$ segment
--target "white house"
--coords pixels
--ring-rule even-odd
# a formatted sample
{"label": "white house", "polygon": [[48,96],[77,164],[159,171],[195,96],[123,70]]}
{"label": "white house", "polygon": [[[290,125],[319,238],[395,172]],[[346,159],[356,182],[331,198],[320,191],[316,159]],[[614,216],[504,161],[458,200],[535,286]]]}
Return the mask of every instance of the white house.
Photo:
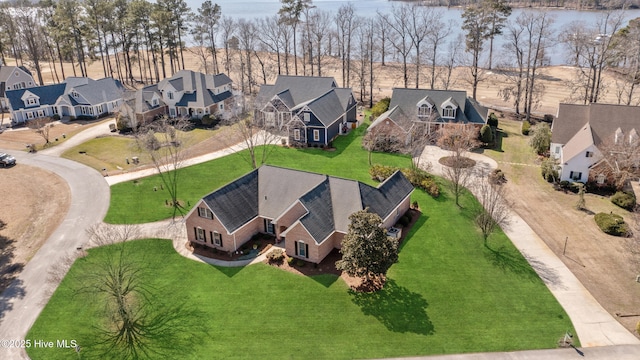
{"label": "white house", "polygon": [[590,176],[590,170],[603,158],[599,147],[608,142],[622,143],[620,142],[632,143],[637,140],[640,129],[640,107],[620,105],[596,104],[587,105],[565,104],[560,104],[557,116],[552,125],[552,136],[550,148],[550,154],[559,160],[560,172],[560,180],[604,183],[607,179],[602,175],[596,177]]}

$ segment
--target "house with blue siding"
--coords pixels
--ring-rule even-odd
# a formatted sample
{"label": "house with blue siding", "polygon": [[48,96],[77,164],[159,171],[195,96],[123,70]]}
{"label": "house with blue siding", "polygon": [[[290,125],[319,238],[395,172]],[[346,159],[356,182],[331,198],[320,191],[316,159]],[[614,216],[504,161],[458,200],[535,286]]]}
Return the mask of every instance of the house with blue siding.
{"label": "house with blue siding", "polygon": [[255,121],[277,131],[284,131],[287,135],[289,145],[328,146],[339,134],[344,134],[356,126],[356,102],[351,89],[347,88],[338,88],[334,78],[330,77],[285,76],[279,74],[274,85],[262,85],[256,99]]}
{"label": "house with blue siding", "polygon": [[61,117],[94,119],[113,113],[123,102],[124,88],[120,82],[111,78],[96,80],[84,77],[69,77],[63,83],[16,90],[11,90],[6,92],[13,123],[22,123],[35,118],[59,116]]}

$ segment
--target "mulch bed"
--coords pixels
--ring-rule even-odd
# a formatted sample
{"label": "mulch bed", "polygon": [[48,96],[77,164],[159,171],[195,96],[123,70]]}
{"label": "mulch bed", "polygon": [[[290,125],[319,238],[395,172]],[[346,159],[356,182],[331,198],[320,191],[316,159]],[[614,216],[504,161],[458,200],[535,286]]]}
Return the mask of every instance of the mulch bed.
{"label": "mulch bed", "polygon": [[255,237],[243,245],[238,252],[230,252],[220,251],[204,245],[190,243],[188,242],[186,246],[190,250],[196,255],[202,256],[213,259],[228,261],[235,261],[240,260],[246,254],[253,249],[254,244],[258,244],[257,249],[259,253],[262,253],[270,248],[274,242],[274,238],[270,236],[255,236]]}
{"label": "mulch bed", "polygon": [[445,166],[451,167],[462,168],[468,168],[472,167],[476,165],[476,161],[467,157],[461,157],[457,160],[456,157],[448,156],[447,157],[443,157],[438,160],[439,163]]}

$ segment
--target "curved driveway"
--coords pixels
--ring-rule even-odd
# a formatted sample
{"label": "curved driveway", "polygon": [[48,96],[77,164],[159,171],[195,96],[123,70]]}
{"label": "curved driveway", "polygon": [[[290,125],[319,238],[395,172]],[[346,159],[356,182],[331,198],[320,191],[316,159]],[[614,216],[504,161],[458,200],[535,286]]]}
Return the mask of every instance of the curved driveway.
{"label": "curved driveway", "polygon": [[[68,183],[71,193],[71,203],[68,213],[60,225],[24,268],[18,277],[0,296],[0,340],[23,339],[48,301],[47,282],[48,270],[70,251],[74,251],[86,241],[85,229],[102,221],[108,209],[110,196],[110,189],[100,173],[88,167],[66,159],[39,154],[32,154],[21,152],[13,152],[19,164],[34,166],[54,172]],[[27,358],[23,350],[0,348],[0,359],[20,359]]]}
{"label": "curved driveway", "polygon": [[[582,347],[592,347],[618,345],[640,345],[640,341],[609,314],[595,299],[575,276],[518,214],[511,210],[509,217],[509,224],[502,229],[535,270],[569,316],[577,333]],[[442,175],[443,167],[438,161],[442,156],[450,156],[449,152],[434,146],[426,146],[420,158],[422,164],[430,163],[432,172]],[[477,161],[471,181],[478,181],[477,174],[497,168],[497,163],[492,159],[480,154],[470,153],[468,156]],[[630,348],[640,359],[640,346]],[[473,185],[469,190],[474,191]]]}

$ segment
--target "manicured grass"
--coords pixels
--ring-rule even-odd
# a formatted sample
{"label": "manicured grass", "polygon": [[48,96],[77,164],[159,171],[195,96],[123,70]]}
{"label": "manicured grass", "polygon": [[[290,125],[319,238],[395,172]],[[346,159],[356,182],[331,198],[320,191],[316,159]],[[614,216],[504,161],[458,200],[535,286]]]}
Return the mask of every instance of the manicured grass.
{"label": "manicured grass", "polygon": [[[297,149],[272,146],[265,148],[269,153],[267,160],[268,164],[338,176],[373,183],[368,174],[368,153],[361,148],[361,138],[366,126],[362,126],[346,136],[342,136],[334,141],[335,151],[327,151],[319,149]],[[171,199],[167,191],[161,188],[161,181],[158,175],[118,184],[111,187],[111,205],[104,221],[110,223],[142,223],[156,221],[172,217],[172,208],[165,203]],[[252,170],[246,150],[216,160],[184,168],[179,170],[179,185],[178,198],[189,209],[203,196]],[[373,153],[373,162],[399,166],[410,166],[410,160],[408,156],[380,153]],[[258,152],[266,150],[261,147]]]}
{"label": "manicured grass", "polygon": [[[507,351],[555,347],[557,341],[572,325],[566,314],[528,264],[502,232],[490,236],[488,249],[483,246],[482,237],[473,225],[471,212],[479,204],[467,193],[461,198],[462,210],[455,206],[446,192],[438,199],[433,199],[421,191],[416,191],[411,199],[419,201],[423,213],[402,246],[398,263],[391,268],[385,289],[375,294],[352,294],[342,280],[330,275],[307,278],[261,264],[238,268],[220,268],[188,260],[177,254],[168,240],[142,240],[128,243],[130,254],[154,272],[149,284],[155,289],[153,295],[166,303],[196,312],[182,318],[181,323],[194,330],[186,335],[189,344],[178,349],[183,359],[218,358],[294,358],[335,359],[372,358],[472,352]],[[100,322],[103,305],[81,295],[74,295],[72,290],[79,276],[89,271],[87,259],[104,256],[108,248],[89,250],[89,257],[77,261],[28,334],[29,339],[76,339],[83,348],[83,358],[98,358],[92,343],[96,337],[94,326]],[[73,350],[31,348],[28,354],[34,359],[62,359],[74,356]]]}
{"label": "manicured grass", "polygon": [[[371,294],[353,294],[341,279],[331,275],[307,277],[292,274],[261,264],[238,268],[220,268],[185,259],[174,251],[169,240],[141,240],[128,243],[130,254],[154,272],[148,283],[154,288],[152,296],[189,313],[180,321],[193,331],[177,335],[176,348],[184,359],[219,358],[281,358],[349,359],[552,348],[567,330],[573,332],[570,319],[523,257],[501,231],[492,235],[486,248],[473,222],[473,212],[480,205],[468,192],[462,195],[460,209],[445,188],[437,200],[417,189],[411,197],[420,204],[422,214],[401,247],[399,262],[390,269],[384,290]],[[89,257],[76,262],[28,334],[28,339],[76,339],[83,347],[82,358],[100,358],[93,344],[96,338],[95,325],[100,323],[104,306],[85,295],[74,295],[73,290],[79,277],[88,271],[91,257],[104,257],[109,248],[89,250]],[[360,130],[335,142],[338,151],[330,152],[315,149],[301,150],[274,148],[268,163],[372,182],[368,175],[367,153],[360,148]],[[241,153],[182,170],[184,194],[194,200],[250,169]],[[131,202],[114,212],[115,199],[109,214],[117,221],[121,215],[139,222],[150,212],[159,220],[164,213],[153,211],[154,203],[145,198],[163,199],[151,189],[154,180],[144,179],[137,185],[130,183],[112,187],[113,198],[128,196]],[[34,359],[61,359],[75,356],[73,350],[30,348],[29,355]],[[375,153],[373,161],[389,165],[408,166],[408,157]],[[188,346],[179,340],[189,339]]]}

